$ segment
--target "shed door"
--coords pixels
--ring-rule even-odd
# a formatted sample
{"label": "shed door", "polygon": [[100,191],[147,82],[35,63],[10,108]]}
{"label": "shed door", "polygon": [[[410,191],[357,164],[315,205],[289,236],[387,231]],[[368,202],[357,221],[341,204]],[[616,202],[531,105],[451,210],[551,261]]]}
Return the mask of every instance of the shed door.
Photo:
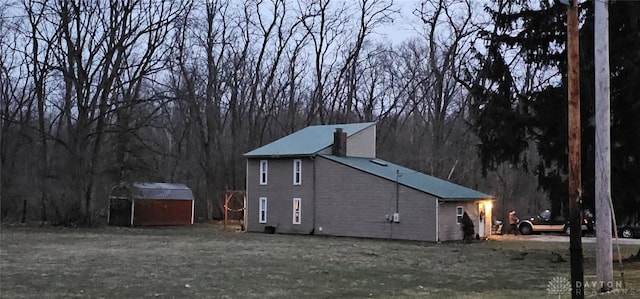
{"label": "shed door", "polygon": [[109,208],[109,213],[108,224],[112,225],[125,226],[129,226],[133,223],[131,222],[132,210],[132,204],[131,200],[127,199],[119,198],[111,198]]}

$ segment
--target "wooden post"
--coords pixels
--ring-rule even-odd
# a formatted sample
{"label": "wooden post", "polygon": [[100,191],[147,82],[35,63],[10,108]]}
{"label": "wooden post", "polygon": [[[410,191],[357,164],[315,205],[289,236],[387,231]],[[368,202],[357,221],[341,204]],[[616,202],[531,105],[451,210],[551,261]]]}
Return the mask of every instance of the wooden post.
{"label": "wooden post", "polygon": [[600,293],[612,290],[613,282],[613,270],[611,229],[611,214],[610,203],[611,199],[610,138],[610,88],[609,49],[608,0],[594,1],[595,11],[594,42],[595,54],[594,60],[595,64],[595,122],[596,126],[595,153],[595,209],[597,222],[596,235],[597,241],[596,264],[596,276]]}
{"label": "wooden post", "polygon": [[580,215],[581,179],[581,130],[580,117],[579,44],[578,5],[577,0],[572,0],[567,10],[567,42],[568,64],[568,155],[569,185],[568,189],[570,214],[570,252],[571,256],[570,260],[572,293],[572,298],[584,298],[583,261],[581,238],[581,219]]}
{"label": "wooden post", "polygon": [[230,194],[228,190],[225,194],[224,209],[224,229],[225,231],[227,227],[228,211],[228,206]]}
{"label": "wooden post", "polygon": [[246,231],[247,229],[247,217],[246,208],[248,203],[247,202],[247,197],[246,192],[244,192],[242,193],[243,197],[243,201],[242,216],[242,221],[241,229],[242,231]]}

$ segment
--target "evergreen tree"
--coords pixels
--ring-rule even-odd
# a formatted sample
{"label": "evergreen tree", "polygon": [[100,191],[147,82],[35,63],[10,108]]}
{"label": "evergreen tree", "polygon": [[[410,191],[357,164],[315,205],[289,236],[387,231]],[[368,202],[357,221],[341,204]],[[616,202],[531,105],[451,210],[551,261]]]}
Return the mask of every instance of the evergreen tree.
{"label": "evergreen tree", "polygon": [[[527,158],[522,152],[534,143],[541,158],[540,163],[532,169],[539,179],[539,186],[549,193],[553,212],[567,212],[562,208],[567,201],[567,58],[565,46],[566,36],[566,7],[554,1],[542,1],[533,6],[526,0],[495,0],[487,8],[496,22],[492,30],[484,32],[488,55],[479,57],[482,64],[472,85],[473,100],[472,113],[474,129],[481,140],[479,148],[484,170],[492,170],[504,162],[527,168]],[[638,218],[640,209],[640,119],[640,101],[637,96],[640,92],[640,1],[612,1],[609,7],[610,21],[611,106],[612,194],[618,219]],[[581,99],[583,207],[594,208],[594,154],[595,150],[594,109],[594,13],[592,0],[580,4],[580,73]],[[517,57],[514,63],[510,57]]]}

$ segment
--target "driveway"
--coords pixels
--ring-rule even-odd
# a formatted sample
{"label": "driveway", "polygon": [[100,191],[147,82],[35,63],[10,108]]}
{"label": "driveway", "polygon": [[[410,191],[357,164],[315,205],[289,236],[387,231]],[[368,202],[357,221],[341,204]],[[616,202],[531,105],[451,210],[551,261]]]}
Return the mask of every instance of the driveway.
{"label": "driveway", "polygon": [[[525,240],[529,241],[552,242],[564,242],[569,243],[569,236],[564,235],[548,234],[539,234],[535,235],[493,235],[488,238],[491,240]],[[627,239],[619,238],[619,244],[624,245],[640,245],[640,239]],[[596,243],[596,237],[582,237],[582,243]],[[616,245],[617,243],[616,239],[612,239],[612,244]]]}

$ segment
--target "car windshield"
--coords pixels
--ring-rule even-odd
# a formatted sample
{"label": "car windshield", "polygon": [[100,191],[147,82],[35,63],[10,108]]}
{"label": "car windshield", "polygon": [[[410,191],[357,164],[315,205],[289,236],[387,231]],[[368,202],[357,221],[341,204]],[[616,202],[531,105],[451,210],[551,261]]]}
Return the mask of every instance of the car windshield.
{"label": "car windshield", "polygon": [[544,210],[544,211],[540,213],[540,217],[544,219],[550,219],[551,214],[550,210]]}

